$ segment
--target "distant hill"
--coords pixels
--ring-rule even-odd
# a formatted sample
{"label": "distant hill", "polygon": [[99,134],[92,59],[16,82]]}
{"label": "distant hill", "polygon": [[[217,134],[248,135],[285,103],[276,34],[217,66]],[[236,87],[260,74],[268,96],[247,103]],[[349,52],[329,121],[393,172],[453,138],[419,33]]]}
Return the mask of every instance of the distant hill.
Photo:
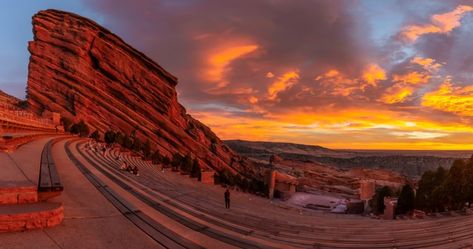
{"label": "distant hill", "polygon": [[275,154],[283,155],[286,154],[302,155],[311,156],[321,157],[325,156],[336,157],[351,157],[355,156],[356,152],[329,149],[321,146],[309,145],[297,144],[293,143],[273,142],[256,141],[234,140],[225,140],[224,143],[231,148],[239,153],[248,157],[257,158],[263,159]]}
{"label": "distant hill", "polygon": [[355,168],[378,168],[391,170],[413,177],[420,176],[424,171],[435,169],[440,166],[448,169],[456,159],[469,158],[473,151],[404,151],[400,150],[396,151],[392,150],[335,150],[319,146],[288,143],[252,141],[234,140],[228,140],[223,142],[233,150],[256,161],[267,163],[271,155],[277,155],[287,160],[291,160],[307,162],[312,162],[323,165],[333,166],[346,169]]}

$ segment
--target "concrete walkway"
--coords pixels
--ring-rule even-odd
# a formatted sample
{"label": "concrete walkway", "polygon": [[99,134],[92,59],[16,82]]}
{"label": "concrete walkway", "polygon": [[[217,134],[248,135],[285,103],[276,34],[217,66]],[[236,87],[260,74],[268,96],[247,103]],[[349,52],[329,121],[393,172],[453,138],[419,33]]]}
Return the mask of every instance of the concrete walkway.
{"label": "concrete walkway", "polygon": [[8,188],[29,187],[35,187],[35,183],[30,180],[24,173],[22,170],[13,159],[10,154],[4,152],[0,152],[0,160],[1,164],[0,169],[1,173],[0,174],[0,188]]}
{"label": "concrete walkway", "polygon": [[48,137],[35,140],[24,145],[23,145],[13,152],[8,155],[14,161],[16,165],[29,182],[37,186],[38,181],[39,177],[39,168],[41,160],[41,154],[44,147],[47,142],[48,142],[55,137]]}
{"label": "concrete walkway", "polygon": [[[53,146],[53,156],[57,166],[58,171],[65,188],[62,194],[56,200],[63,203],[65,211],[65,218],[62,224],[53,228],[41,230],[30,231],[22,233],[12,233],[0,234],[0,248],[111,248],[161,248],[158,244],[149,237],[128,220],[98,192],[78,170],[72,163],[64,152],[64,140]],[[33,178],[39,174],[32,169],[28,169],[26,174]],[[35,159],[21,158],[22,162],[25,163]],[[32,143],[24,146],[35,147],[37,144]]]}

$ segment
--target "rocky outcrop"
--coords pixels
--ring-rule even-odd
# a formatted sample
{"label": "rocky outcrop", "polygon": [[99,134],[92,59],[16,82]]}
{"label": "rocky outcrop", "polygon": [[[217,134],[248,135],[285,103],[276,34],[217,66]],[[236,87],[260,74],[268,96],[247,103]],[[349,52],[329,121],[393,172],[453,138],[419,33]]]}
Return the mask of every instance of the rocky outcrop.
{"label": "rocky outcrop", "polygon": [[315,189],[352,195],[357,195],[360,187],[360,180],[369,180],[374,182],[380,186],[390,186],[396,188],[398,188],[407,182],[408,178],[396,172],[382,169],[357,168],[345,169],[319,164],[308,161],[302,161],[282,159],[273,165],[277,170],[296,177],[299,184],[308,187],[308,189]]}
{"label": "rocky outcrop", "polygon": [[249,162],[232,152],[208,127],[191,117],[178,102],[176,90],[177,78],[171,74],[145,55],[130,46],[117,36],[90,20],[74,14],[55,10],[45,10],[33,16],[33,26],[34,40],[29,43],[30,58],[28,80],[28,103],[33,112],[40,113],[46,110],[62,113],[61,115],[77,121],[82,119],[91,126],[102,132],[109,130],[118,130],[128,134],[135,132],[138,137],[150,140],[153,146],[163,154],[170,156],[176,152],[182,155],[189,153],[198,158],[202,166],[217,170],[226,168],[232,172],[246,172],[249,168]]}
{"label": "rocky outcrop", "polygon": [[0,106],[4,108],[13,107],[18,107],[18,103],[21,102],[20,100],[15,97],[8,94],[0,90]]}

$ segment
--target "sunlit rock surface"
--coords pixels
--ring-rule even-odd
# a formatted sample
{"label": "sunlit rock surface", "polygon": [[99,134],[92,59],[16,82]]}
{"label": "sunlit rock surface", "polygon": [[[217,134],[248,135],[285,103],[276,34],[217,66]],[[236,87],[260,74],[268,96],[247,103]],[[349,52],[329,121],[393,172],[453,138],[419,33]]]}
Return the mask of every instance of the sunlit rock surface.
{"label": "sunlit rock surface", "polygon": [[149,138],[153,145],[163,154],[170,156],[176,152],[185,155],[190,152],[200,160],[202,166],[217,169],[226,168],[233,172],[247,172],[248,162],[240,158],[221,142],[219,138],[206,126],[190,116],[178,101],[176,90],[177,78],[164,69],[145,55],[130,46],[117,36],[90,20],[74,14],[55,10],[48,10],[37,13],[33,18],[33,26],[34,40],[29,43],[30,58],[28,80],[28,104],[33,111],[40,113],[45,110],[55,111],[75,121],[82,119],[101,132],[111,129],[118,130],[129,134],[136,130],[136,135],[144,140]]}

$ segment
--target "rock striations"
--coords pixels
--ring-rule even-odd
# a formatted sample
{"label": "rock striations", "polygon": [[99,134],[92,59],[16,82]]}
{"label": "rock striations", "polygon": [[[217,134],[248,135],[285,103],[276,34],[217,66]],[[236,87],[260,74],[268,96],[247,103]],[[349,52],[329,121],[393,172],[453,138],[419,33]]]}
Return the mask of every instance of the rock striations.
{"label": "rock striations", "polygon": [[128,134],[135,132],[141,139],[148,139],[163,154],[170,156],[176,152],[182,155],[189,153],[198,158],[202,166],[218,170],[226,168],[232,172],[244,172],[251,169],[248,161],[241,158],[224,145],[216,135],[206,126],[190,116],[182,105],[178,103],[176,89],[177,79],[152,60],[126,43],[114,34],[90,20],[74,14],[56,10],[48,10],[37,13],[33,18],[33,26],[34,40],[29,43],[30,58],[28,80],[28,104],[34,112],[39,113],[48,110],[57,112],[76,121],[81,119],[100,131],[119,130]]}

